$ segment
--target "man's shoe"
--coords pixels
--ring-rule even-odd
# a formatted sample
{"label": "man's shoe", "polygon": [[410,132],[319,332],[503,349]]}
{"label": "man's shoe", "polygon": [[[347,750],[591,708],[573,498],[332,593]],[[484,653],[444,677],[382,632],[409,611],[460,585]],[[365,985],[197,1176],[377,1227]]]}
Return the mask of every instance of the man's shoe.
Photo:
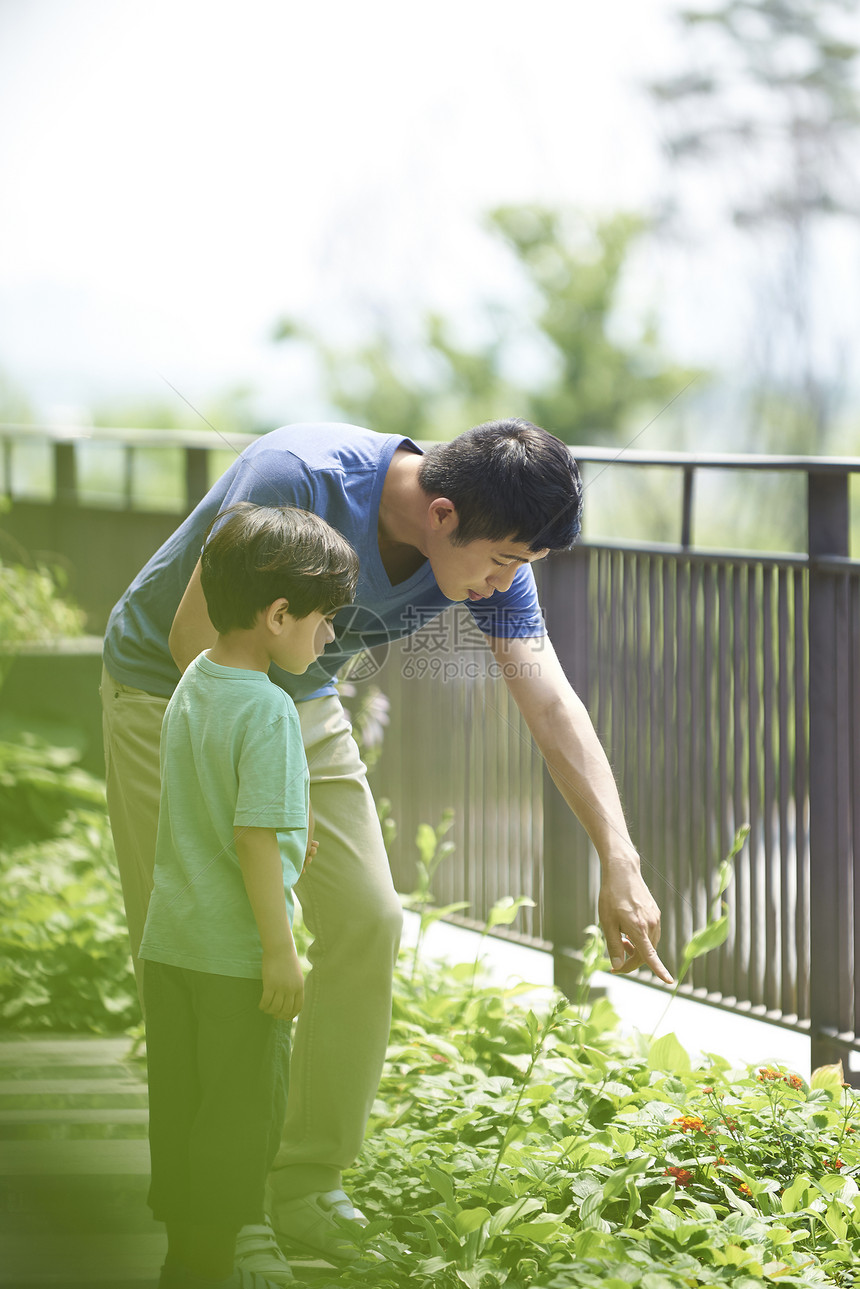
{"label": "man's shoe", "polygon": [[269,1219],[265,1217],[263,1223],[243,1226],[237,1234],[235,1249],[235,1267],[250,1273],[255,1273],[278,1287],[294,1283],[293,1273],[279,1245]]}
{"label": "man's shoe", "polygon": [[272,1221],[278,1241],[282,1247],[309,1253],[333,1262],[357,1261],[363,1254],[355,1242],[359,1229],[367,1225],[367,1219],[361,1211],[354,1207],[344,1191],[334,1190],[326,1192],[314,1192],[272,1205]]}

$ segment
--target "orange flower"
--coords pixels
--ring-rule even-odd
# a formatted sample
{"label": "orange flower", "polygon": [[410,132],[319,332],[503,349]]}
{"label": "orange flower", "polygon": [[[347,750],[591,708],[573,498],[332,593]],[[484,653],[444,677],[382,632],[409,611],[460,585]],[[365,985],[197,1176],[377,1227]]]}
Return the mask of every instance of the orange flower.
{"label": "orange flower", "polygon": [[747,1195],[751,1196],[752,1194],[750,1187],[745,1183],[741,1183],[738,1188],[739,1192]]}
{"label": "orange flower", "polygon": [[781,1080],[782,1076],[778,1071],[770,1067],[759,1068],[758,1079],[760,1082]]}
{"label": "orange flower", "polygon": [[689,1187],[693,1179],[692,1173],[688,1170],[678,1167],[671,1167],[664,1170],[663,1176],[673,1176],[676,1187],[683,1188]]}
{"label": "orange flower", "polygon": [[707,1132],[704,1122],[700,1117],[692,1115],[683,1115],[674,1119],[671,1123],[680,1125],[682,1132]]}
{"label": "orange flower", "polygon": [[802,1081],[800,1077],[795,1074],[785,1075],[785,1082],[795,1090],[800,1090],[802,1087]]}

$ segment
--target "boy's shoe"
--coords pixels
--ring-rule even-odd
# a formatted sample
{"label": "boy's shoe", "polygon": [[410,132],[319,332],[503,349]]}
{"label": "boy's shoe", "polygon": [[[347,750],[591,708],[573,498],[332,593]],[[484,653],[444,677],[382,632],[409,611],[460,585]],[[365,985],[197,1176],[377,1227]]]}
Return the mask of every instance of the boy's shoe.
{"label": "boy's shoe", "polygon": [[277,1240],[282,1247],[313,1254],[333,1262],[346,1262],[358,1260],[363,1254],[354,1240],[359,1229],[367,1225],[367,1219],[361,1211],[354,1207],[343,1189],[325,1192],[312,1192],[290,1200],[278,1202],[271,1214]]}
{"label": "boy's shoe", "polygon": [[235,1260],[236,1268],[255,1273],[279,1287],[294,1283],[294,1275],[279,1245],[269,1219],[265,1216],[262,1223],[247,1225],[240,1229],[236,1238]]}

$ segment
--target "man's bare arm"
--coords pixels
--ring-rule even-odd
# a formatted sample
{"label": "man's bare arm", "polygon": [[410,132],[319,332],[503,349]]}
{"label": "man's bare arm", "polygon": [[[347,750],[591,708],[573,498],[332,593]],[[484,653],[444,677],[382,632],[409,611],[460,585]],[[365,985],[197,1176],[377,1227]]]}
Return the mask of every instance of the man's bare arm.
{"label": "man's bare arm", "polygon": [[194,659],[204,650],[215,644],[217,633],[210,620],[200,580],[200,561],[198,560],[175,615],[168,639],[170,652],[179,670],[183,673]]}
{"label": "man's bare arm", "polygon": [[673,979],[655,951],[660,935],[660,912],[641,876],[639,856],[630,837],[614,777],[587,710],[568,682],[548,637],[532,639],[493,639],[489,642],[509,689],[530,730],[560,792],[591,838],[601,862],[601,887],[598,910],[614,969],[626,973],[644,964],[668,984]]}

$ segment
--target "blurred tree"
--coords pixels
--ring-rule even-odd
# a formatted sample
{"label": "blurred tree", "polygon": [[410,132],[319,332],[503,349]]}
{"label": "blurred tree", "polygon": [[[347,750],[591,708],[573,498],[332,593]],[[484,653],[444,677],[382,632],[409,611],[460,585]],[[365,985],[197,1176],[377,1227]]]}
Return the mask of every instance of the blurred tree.
{"label": "blurred tree", "polygon": [[196,407],[193,402],[165,387],[165,395],[161,398],[125,399],[114,401],[106,400],[98,404],[93,411],[92,419],[95,426],[159,429],[208,429],[210,424],[222,433],[235,432],[261,432],[263,428],[255,419],[252,404],[254,389],[247,386],[237,386],[218,395],[208,397]]}
{"label": "blurred tree", "polygon": [[486,300],[478,307],[481,338],[475,345],[462,344],[451,321],[431,312],[419,320],[412,342],[402,340],[403,326],[395,322],[379,326],[367,344],[347,351],[294,319],[283,319],[276,328],[276,340],[311,345],[319,362],[327,398],[351,420],[381,431],[442,440],[485,420],[516,414],[534,421],[569,443],[615,441],[638,429],[678,394],[695,373],[669,362],[661,352],[654,316],[619,327],[620,296],[631,256],[648,231],[648,223],[638,216],[618,214],[592,222],[574,211],[522,205],[496,209],[486,218],[489,230],[504,241],[521,271],[525,308]]}
{"label": "blurred tree", "polygon": [[29,400],[24,392],[4,370],[0,368],[0,422],[8,425],[17,424],[32,424],[35,416]]}
{"label": "blurred tree", "polygon": [[847,36],[857,32],[855,0],[730,0],[706,9],[680,9],[676,15],[683,36],[684,72],[649,86],[665,126],[665,150],[676,179],[667,226],[679,232],[715,215],[747,236],[752,252],[751,275],[757,297],[754,321],[746,353],[755,370],[750,425],[756,447],[765,442],[781,451],[823,451],[827,445],[839,397],[847,346],[832,337],[832,320],[823,328],[815,308],[818,236],[839,221],[856,232],[860,207],[855,160],[860,139],[860,97],[858,93],[858,44]]}

